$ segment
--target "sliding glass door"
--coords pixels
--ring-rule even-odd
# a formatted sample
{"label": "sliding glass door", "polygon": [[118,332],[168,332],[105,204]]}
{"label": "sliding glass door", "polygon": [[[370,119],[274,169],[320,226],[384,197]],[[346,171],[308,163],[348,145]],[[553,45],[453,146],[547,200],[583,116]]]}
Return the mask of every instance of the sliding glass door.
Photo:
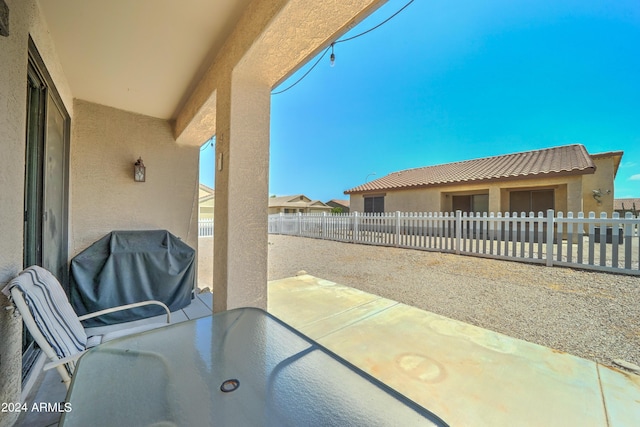
{"label": "sliding glass door", "polygon": [[[24,267],[35,265],[43,266],[58,278],[66,289],[68,280],[67,259],[68,173],[70,118],[33,43],[30,38],[27,83],[27,115],[24,199]],[[23,380],[28,373],[36,355],[31,337],[25,329],[23,336]]]}

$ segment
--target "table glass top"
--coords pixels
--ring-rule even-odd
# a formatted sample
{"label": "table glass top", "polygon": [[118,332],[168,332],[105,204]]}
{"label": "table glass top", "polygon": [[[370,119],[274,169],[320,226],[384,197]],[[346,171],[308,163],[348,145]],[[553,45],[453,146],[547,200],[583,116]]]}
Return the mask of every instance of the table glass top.
{"label": "table glass top", "polygon": [[105,343],[87,352],[79,361],[67,398],[72,410],[62,416],[61,426],[208,426],[363,425],[370,426],[405,425],[446,425],[433,414],[389,388],[263,311],[252,308],[230,310],[213,316],[173,325]]}

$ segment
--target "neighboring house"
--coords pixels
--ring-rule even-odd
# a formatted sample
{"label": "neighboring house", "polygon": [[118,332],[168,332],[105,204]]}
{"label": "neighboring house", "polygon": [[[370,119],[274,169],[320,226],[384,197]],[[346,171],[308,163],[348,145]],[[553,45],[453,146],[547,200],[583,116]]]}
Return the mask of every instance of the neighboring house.
{"label": "neighboring house", "polygon": [[640,214],[640,198],[623,198],[619,199],[614,199],[614,211],[619,213],[622,218],[628,212],[629,212],[636,216]]}
{"label": "neighboring house", "polygon": [[201,183],[199,185],[199,219],[214,219],[215,195],[215,190]]}
{"label": "neighboring house", "polygon": [[391,212],[396,211],[425,212],[440,211],[449,212],[459,210],[466,212],[543,212],[549,209],[564,212],[613,212],[614,181],[623,153],[622,151],[594,154],[589,154],[583,145],[570,145],[412,169],[396,172],[345,191],[350,197],[351,211],[368,212]]}
{"label": "neighboring house", "polygon": [[331,207],[318,200],[313,200],[303,195],[293,195],[289,196],[271,197],[270,196],[268,205],[269,209],[269,214],[286,213],[314,213],[331,212]]}
{"label": "neighboring house", "polygon": [[327,202],[326,201],[326,205],[330,206],[333,208],[340,208],[342,211],[342,213],[349,213],[350,211],[350,200],[345,200],[333,199]]}

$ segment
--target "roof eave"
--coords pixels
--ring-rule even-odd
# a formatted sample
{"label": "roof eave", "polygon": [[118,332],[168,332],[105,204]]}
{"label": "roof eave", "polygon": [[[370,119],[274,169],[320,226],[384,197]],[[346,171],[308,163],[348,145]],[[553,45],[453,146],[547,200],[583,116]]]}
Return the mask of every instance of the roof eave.
{"label": "roof eave", "polygon": [[608,152],[592,154],[591,157],[596,159],[601,158],[612,157],[614,161],[614,178],[616,177],[621,161],[621,159],[624,153],[623,151],[611,151],[613,152]]}
{"label": "roof eave", "polygon": [[575,169],[568,171],[544,172],[533,174],[488,178],[473,180],[466,180],[445,182],[420,184],[392,187],[380,187],[373,189],[353,190],[345,190],[344,193],[349,195],[358,194],[377,193],[383,191],[392,191],[416,189],[439,187],[448,187],[457,185],[499,182],[521,180],[528,180],[541,178],[583,175],[595,173],[595,166],[582,169]]}

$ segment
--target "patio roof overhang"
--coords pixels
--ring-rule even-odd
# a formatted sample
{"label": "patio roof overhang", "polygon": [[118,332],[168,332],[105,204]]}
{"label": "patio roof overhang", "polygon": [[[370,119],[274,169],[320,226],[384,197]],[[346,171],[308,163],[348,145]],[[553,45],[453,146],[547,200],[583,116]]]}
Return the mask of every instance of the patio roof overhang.
{"label": "patio roof overhang", "polygon": [[252,0],[184,0],[180,2],[165,0],[150,1],[40,0],[39,4],[47,23],[68,82],[75,98],[149,116],[166,119],[174,119],[185,99],[221,50],[222,46],[249,5]]}
{"label": "patio roof overhang", "polygon": [[38,4],[44,16],[73,98],[153,117],[170,120],[174,123],[174,134],[180,144],[200,145],[216,131],[216,96],[218,89],[226,84],[231,73],[244,74],[251,79],[272,87],[285,79],[307,60],[382,4],[385,0],[324,1],[311,7],[305,0],[187,0],[178,3],[165,0],[131,2],[124,0],[106,2],[97,0],[39,0]]}

